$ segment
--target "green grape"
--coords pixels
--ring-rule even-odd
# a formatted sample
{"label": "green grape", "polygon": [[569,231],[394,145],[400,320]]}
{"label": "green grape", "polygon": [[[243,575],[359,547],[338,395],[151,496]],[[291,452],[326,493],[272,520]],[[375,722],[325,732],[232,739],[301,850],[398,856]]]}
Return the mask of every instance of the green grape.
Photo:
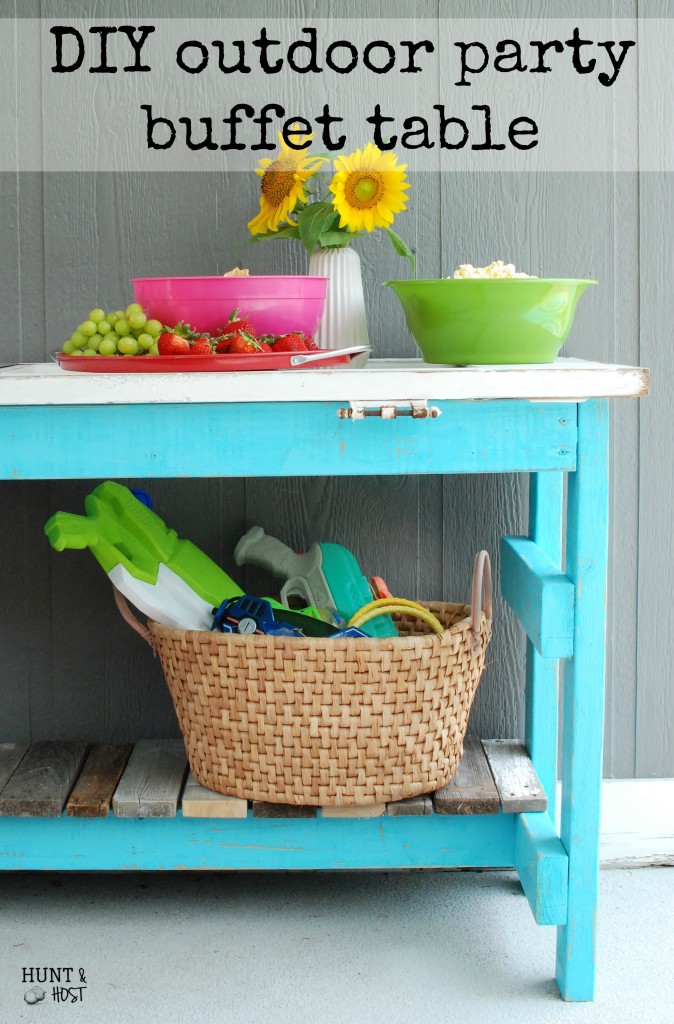
{"label": "green grape", "polygon": [[159,352],[157,342],[153,343],[148,352],[148,355],[154,356],[158,356],[160,354]]}
{"label": "green grape", "polygon": [[87,320],[82,323],[78,329],[78,331],[85,335],[86,337],[90,337],[97,333],[97,328],[95,323],[91,320]]}
{"label": "green grape", "polygon": [[142,311],[139,313],[134,313],[129,316],[129,322],[132,329],[136,330],[144,328],[147,322],[147,318]]}
{"label": "green grape", "polygon": [[130,318],[131,317],[137,314],[143,314],[143,309],[141,305],[137,303],[131,303],[126,309],[126,317]]}
{"label": "green grape", "polygon": [[79,348],[83,347],[87,343],[87,338],[85,334],[78,330],[77,330],[71,335],[70,340],[75,348]]}
{"label": "green grape", "polygon": [[69,355],[73,352],[73,341],[69,340],[64,342],[62,346],[61,350],[64,354]]}
{"label": "green grape", "polygon": [[111,328],[115,328],[114,327],[117,321],[120,318],[117,312],[111,312],[106,315],[105,320],[109,323]]}
{"label": "green grape", "polygon": [[118,337],[115,333],[114,338],[109,333],[101,342],[98,350],[100,355],[109,356],[114,355],[117,350],[117,341]]}
{"label": "green grape", "polygon": [[138,343],[135,338],[128,336],[121,337],[118,343],[118,350],[125,355],[134,355],[138,353]]}
{"label": "green grape", "polygon": [[128,320],[124,318],[118,320],[115,324],[114,329],[120,337],[128,336],[130,329],[130,325]]}
{"label": "green grape", "polygon": [[146,333],[140,333],[137,338],[138,344],[140,348],[146,351],[150,351],[154,343],[154,339],[150,335]]}
{"label": "green grape", "polygon": [[97,323],[97,332],[103,337],[112,330],[112,326],[107,319],[103,319]]}
{"label": "green grape", "polygon": [[89,320],[97,324],[105,318],[105,311],[100,308],[95,308],[90,312],[89,316]]}
{"label": "green grape", "polygon": [[73,356],[79,356],[83,355],[83,352],[79,349],[73,349],[73,350],[70,354]]}
{"label": "green grape", "polygon": [[95,351],[98,351],[102,339],[101,335],[97,333],[88,339],[88,343],[87,347]]}
{"label": "green grape", "polygon": [[148,319],[143,330],[153,338],[158,338],[162,331],[163,326],[157,319]]}
{"label": "green grape", "polygon": [[84,356],[95,356],[98,354],[96,350],[91,348],[86,348],[83,353]]}

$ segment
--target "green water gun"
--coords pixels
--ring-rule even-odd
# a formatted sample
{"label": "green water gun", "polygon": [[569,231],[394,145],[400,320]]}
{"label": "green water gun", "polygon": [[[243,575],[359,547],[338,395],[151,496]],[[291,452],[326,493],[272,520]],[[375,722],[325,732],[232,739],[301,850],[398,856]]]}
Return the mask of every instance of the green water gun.
{"label": "green water gun", "polygon": [[176,531],[167,527],[162,519],[123,485],[107,480],[85,498],[86,516],[56,512],[45,525],[45,533],[55,550],[89,548],[115,586],[138,608],[158,621],[177,628],[210,629],[214,609],[225,599],[240,596],[244,593],[235,581],[192,542],[179,538]]}

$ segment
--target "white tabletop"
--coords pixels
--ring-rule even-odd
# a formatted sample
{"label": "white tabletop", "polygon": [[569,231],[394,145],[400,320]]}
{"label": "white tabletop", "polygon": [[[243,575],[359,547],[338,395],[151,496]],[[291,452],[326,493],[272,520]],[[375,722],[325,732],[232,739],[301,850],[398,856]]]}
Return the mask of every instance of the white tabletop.
{"label": "white tabletop", "polygon": [[418,359],[371,359],[365,368],[344,367],[250,372],[148,373],[86,373],[61,370],[55,363],[32,363],[8,365],[0,368],[0,406],[63,405],[286,402],[311,401],[404,402],[408,400],[483,400],[506,399],[577,401],[595,397],[639,397],[649,394],[649,371],[643,368],[600,363],[564,357],[551,364],[538,364],[456,367],[427,364]]}

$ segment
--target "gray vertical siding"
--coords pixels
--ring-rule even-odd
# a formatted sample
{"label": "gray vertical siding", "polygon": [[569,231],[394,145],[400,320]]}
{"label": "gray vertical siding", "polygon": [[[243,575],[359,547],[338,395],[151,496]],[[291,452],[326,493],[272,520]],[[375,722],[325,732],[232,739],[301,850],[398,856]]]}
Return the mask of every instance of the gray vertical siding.
{"label": "gray vertical siding", "polygon": [[[671,174],[436,174],[413,175],[411,210],[396,225],[417,251],[419,276],[447,276],[457,263],[506,257],[535,273],[597,277],[601,283],[583,298],[566,352],[590,358],[652,366],[654,393],[646,402],[614,402],[612,446],[612,552],[609,587],[609,672],[606,719],[605,773],[617,777],[674,775],[669,675],[674,653],[671,612],[674,482],[667,382],[672,379],[672,282],[674,255],[669,235],[674,206]],[[244,223],[257,202],[254,175],[181,174],[145,175],[131,173],[0,174],[0,353],[1,361],[46,359],[95,303],[114,308],[129,302],[131,276],[214,273],[237,263],[261,272],[304,272],[306,259],[291,242],[251,248]],[[42,525],[55,509],[78,510],[95,481],[0,484],[2,503],[0,617],[2,632],[0,740],[63,738],[117,741],[178,733],[159,666],[117,616],[105,577],[87,551],[55,555],[42,535]],[[246,527],[257,522],[300,549],[319,539],[340,541],[353,549],[366,572],[384,574],[393,590],[415,597],[461,599],[466,596],[472,556],[483,545],[496,554],[499,534],[525,530],[526,480],[508,474],[500,477],[231,480],[153,481],[150,486],[159,514],[233,572],[232,548]],[[472,721],[483,735],[516,735],[522,732],[522,637],[500,600],[495,639]],[[377,355],[414,355],[395,297],[380,282],[406,272],[382,237],[360,242],[371,336]],[[528,14],[532,4],[441,3],[415,4],[418,16]],[[409,7],[351,1],[329,9],[333,15],[410,14]],[[328,5],[282,2],[246,13],[329,15]],[[53,14],[58,5],[5,4],[2,14]],[[633,3],[596,3],[585,13],[630,15]],[[115,6],[115,14],[160,14],[157,4],[138,2]],[[205,1],[193,5],[200,16],[223,15],[222,5]],[[271,580],[252,570],[244,581],[251,588],[269,589]],[[568,13],[552,2],[536,6],[537,12],[557,16]],[[101,438],[101,444],[143,444],[142,438]],[[94,14],[92,6],[81,1],[77,12]],[[104,15],[112,5],[98,3],[95,16]]]}

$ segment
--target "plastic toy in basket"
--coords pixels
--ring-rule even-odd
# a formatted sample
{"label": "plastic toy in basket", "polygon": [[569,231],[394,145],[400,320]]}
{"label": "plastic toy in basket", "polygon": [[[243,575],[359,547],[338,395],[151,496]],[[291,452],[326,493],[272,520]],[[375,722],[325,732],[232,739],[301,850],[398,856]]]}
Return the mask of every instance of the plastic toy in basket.
{"label": "plastic toy in basket", "polygon": [[335,638],[342,637],[366,637],[371,635],[354,626],[349,626],[342,630],[320,619],[308,620],[306,616],[283,607],[274,606],[267,600],[249,595],[243,597],[230,599],[223,602],[215,613],[211,629],[224,633],[255,634],[260,635],[302,637],[309,635]]}
{"label": "plastic toy in basket", "polygon": [[211,629],[225,633],[258,634],[277,636],[300,636],[305,635],[296,627],[277,620],[268,601],[248,595],[242,597],[228,600],[222,603],[215,614]]}
{"label": "plastic toy in basket", "polygon": [[56,550],[89,548],[116,588],[137,607],[156,621],[178,628],[209,629],[213,611],[224,599],[242,595],[243,591],[230,576],[189,540],[182,539],[138,496],[126,487],[114,481],[105,481],[85,498],[85,516],[56,511],[44,527],[48,540]]}
{"label": "plastic toy in basket", "polygon": [[[288,606],[290,597],[298,597],[309,605],[332,608],[347,622],[360,608],[371,600],[372,593],[369,583],[363,575],[354,555],[342,545],[331,543],[314,543],[305,554],[299,554],[276,538],[266,534],[261,526],[253,526],[238,542],[233,555],[237,565],[252,564],[261,567],[286,580],[280,593],[283,603]],[[382,637],[396,637],[397,630],[389,614],[385,614],[372,623],[371,635]]]}

